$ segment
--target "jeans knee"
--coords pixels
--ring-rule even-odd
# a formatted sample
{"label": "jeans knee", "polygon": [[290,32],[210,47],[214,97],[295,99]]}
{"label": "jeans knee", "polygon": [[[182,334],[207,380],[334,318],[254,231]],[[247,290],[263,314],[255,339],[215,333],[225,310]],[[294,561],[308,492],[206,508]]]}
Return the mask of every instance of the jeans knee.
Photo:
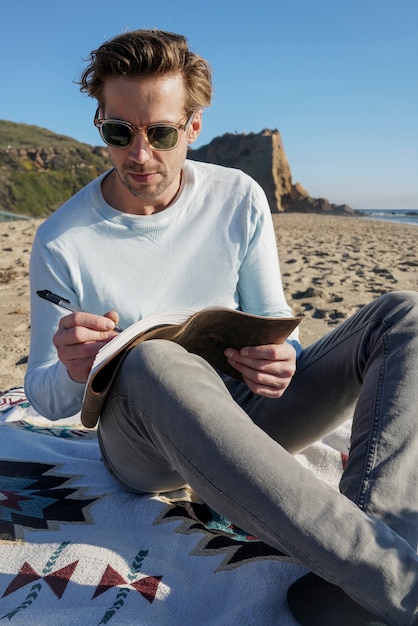
{"label": "jeans knee", "polygon": [[179,345],[167,340],[155,339],[142,342],[130,349],[125,358],[123,363],[123,367],[134,367],[135,371],[142,372],[152,373],[152,371],[160,371],[163,366],[168,363],[173,354],[178,350],[184,350]]}
{"label": "jeans knee", "polygon": [[394,292],[389,292],[381,296],[375,301],[381,308],[383,317],[395,317],[409,315],[418,322],[418,292],[412,291],[392,291]]}

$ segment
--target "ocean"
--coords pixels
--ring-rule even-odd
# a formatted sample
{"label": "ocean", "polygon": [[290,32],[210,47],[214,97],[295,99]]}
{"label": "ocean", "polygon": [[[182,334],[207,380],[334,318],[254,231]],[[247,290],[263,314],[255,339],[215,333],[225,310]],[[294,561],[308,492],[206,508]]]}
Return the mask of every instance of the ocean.
{"label": "ocean", "polygon": [[20,220],[24,219],[25,220],[31,219],[30,218],[26,216],[13,213],[6,211],[4,211],[0,210],[0,222],[9,221]]}
{"label": "ocean", "polygon": [[373,219],[391,222],[396,222],[414,225],[418,225],[418,209],[414,210],[414,209],[363,209],[365,210],[358,210],[368,218]]}
{"label": "ocean", "polygon": [[[396,222],[414,225],[418,225],[418,209],[372,209],[358,209],[366,218],[392,222]],[[31,219],[26,216],[17,215],[6,211],[0,211],[0,221],[7,221],[17,219]]]}

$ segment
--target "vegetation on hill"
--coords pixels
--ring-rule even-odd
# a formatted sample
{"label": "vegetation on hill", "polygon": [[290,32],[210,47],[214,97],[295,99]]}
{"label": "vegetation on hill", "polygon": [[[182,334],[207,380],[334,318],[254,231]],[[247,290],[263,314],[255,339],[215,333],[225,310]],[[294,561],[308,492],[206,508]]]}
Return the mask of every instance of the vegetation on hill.
{"label": "vegetation on hill", "polygon": [[92,147],[65,136],[56,134],[46,129],[35,126],[0,120],[0,210],[35,217],[46,217],[71,196],[109,167],[110,164],[105,147]]}

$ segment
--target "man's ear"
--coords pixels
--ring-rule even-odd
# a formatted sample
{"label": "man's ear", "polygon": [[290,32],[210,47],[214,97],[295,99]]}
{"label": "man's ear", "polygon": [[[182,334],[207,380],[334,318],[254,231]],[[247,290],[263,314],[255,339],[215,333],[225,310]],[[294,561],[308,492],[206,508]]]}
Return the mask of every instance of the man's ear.
{"label": "man's ear", "polygon": [[202,125],[202,110],[199,110],[194,113],[193,119],[188,130],[188,144],[192,144],[198,137],[201,131]]}

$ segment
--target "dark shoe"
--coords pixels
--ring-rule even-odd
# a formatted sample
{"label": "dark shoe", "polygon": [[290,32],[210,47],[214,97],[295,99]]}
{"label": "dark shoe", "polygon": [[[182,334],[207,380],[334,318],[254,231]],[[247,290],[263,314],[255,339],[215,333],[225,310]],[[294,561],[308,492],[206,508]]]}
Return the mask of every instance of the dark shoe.
{"label": "dark shoe", "polygon": [[322,579],[313,573],[309,573],[293,583],[288,590],[287,597],[289,606],[294,616],[302,626],[386,626],[386,622],[378,621],[377,617],[356,603],[340,588]]}

